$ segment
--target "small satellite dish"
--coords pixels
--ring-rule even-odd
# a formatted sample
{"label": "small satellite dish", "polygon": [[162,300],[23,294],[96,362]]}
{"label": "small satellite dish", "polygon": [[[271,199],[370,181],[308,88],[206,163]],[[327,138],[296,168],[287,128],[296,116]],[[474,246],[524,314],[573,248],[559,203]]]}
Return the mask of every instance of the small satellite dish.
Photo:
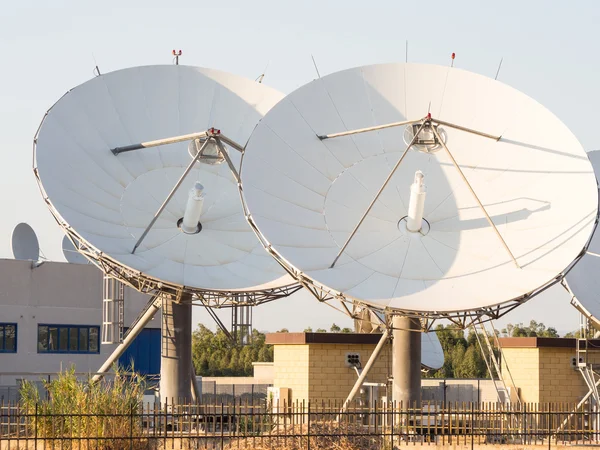
{"label": "small satellite dish", "polygon": [[[589,318],[594,326],[600,331],[600,232],[597,226],[586,254],[581,259],[571,270],[567,275],[565,279],[568,290],[572,293],[573,297],[572,303],[580,312]],[[586,153],[596,173],[596,178],[600,180],[600,149]]]}
{"label": "small satellite dish", "polygon": [[244,145],[258,122],[268,110],[282,98],[282,94],[262,84],[220,71],[181,65],[136,67],[103,74],[69,91],[46,114],[36,138],[34,151],[35,173],[49,208],[66,233],[81,244],[80,249],[99,266],[112,269],[110,274],[144,291],[163,288],[195,294],[202,292],[205,298],[219,304],[239,293],[258,292],[269,294],[256,296],[260,301],[274,298],[289,285],[298,286],[264,250],[246,220],[235,177]]}
{"label": "small satellite dish", "polygon": [[451,318],[462,321],[479,316],[496,317],[560,280],[586,247],[598,215],[598,193],[593,170],[579,141],[557,117],[523,93],[492,79],[455,68],[420,64],[383,64],[345,70],[322,77],[294,91],[269,111],[253,132],[242,161],[241,189],[251,224],[267,250],[320,299],[338,299],[408,316],[426,318]]}
{"label": "small satellite dish", "polygon": [[424,368],[434,370],[440,369],[444,363],[444,355],[442,346],[435,332],[430,332],[426,333],[421,333],[421,364]]}
{"label": "small satellite dish", "polygon": [[38,261],[39,259],[40,250],[38,240],[36,234],[30,225],[26,223],[20,223],[13,229],[11,240],[11,245],[14,259],[21,260]]}
{"label": "small satellite dish", "polygon": [[[436,332],[421,332],[421,364],[422,368],[427,369],[436,370],[442,367],[444,363],[444,355],[442,347]],[[359,306],[355,306],[354,310],[355,324],[355,331],[359,333],[369,333],[382,332],[386,322],[384,313],[377,311],[373,311],[367,308],[363,308]]]}
{"label": "small satellite dish", "polygon": [[89,261],[80,253],[76,249],[71,241],[68,236],[64,236],[62,242],[62,251],[65,258],[69,263],[78,264],[89,264]]}

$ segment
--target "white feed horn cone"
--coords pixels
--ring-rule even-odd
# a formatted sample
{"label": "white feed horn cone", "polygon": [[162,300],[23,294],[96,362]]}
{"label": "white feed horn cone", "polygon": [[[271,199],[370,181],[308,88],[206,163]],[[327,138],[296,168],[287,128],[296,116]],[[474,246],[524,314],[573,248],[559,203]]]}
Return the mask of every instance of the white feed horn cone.
{"label": "white feed horn cone", "polygon": [[418,232],[421,230],[424,211],[424,208],[426,193],[424,182],[424,174],[420,171],[416,171],[414,181],[410,188],[411,191],[407,219],[407,229],[411,232]]}
{"label": "white feed horn cone", "polygon": [[190,191],[182,223],[181,228],[186,234],[193,234],[197,232],[199,220],[202,213],[204,198],[203,190],[204,188],[202,184],[197,181],[195,185]]}

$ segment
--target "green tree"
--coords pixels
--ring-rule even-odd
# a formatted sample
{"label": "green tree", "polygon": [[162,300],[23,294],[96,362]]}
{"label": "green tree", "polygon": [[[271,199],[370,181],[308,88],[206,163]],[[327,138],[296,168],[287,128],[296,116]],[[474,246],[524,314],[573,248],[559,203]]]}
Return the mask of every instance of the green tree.
{"label": "green tree", "polygon": [[[465,331],[453,326],[448,326],[438,325],[435,331],[441,344],[444,354],[444,363],[441,369],[429,372],[426,376],[436,378],[485,378],[489,376],[483,355],[479,345],[478,337],[474,330],[470,330],[465,339]],[[479,336],[480,341],[484,336]],[[493,342],[491,335],[489,339]]]}
{"label": "green tree", "polygon": [[252,376],[252,362],[273,362],[273,351],[272,346],[265,343],[266,338],[264,334],[252,329],[250,344],[240,347],[236,347],[224,332],[220,330],[213,332],[200,323],[192,336],[192,358],[196,374],[202,376]]}
{"label": "green tree", "polygon": [[501,330],[501,334],[506,337],[549,337],[556,338],[560,337],[557,331],[554,327],[548,327],[548,329],[544,323],[539,323],[532,319],[527,327],[521,323],[515,324],[507,324],[507,326]]}
{"label": "green tree", "polygon": [[339,333],[341,330],[341,328],[337,325],[334,323],[333,323],[330,329],[330,332],[335,333]]}

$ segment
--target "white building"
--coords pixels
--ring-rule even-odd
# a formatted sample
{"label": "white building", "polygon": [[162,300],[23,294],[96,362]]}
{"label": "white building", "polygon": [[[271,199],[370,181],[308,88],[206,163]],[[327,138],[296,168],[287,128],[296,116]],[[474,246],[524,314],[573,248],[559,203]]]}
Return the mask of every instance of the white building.
{"label": "white building", "polygon": [[[0,386],[15,386],[20,378],[35,380],[46,374],[54,374],[73,365],[78,373],[95,373],[117,345],[100,345],[100,333],[102,322],[103,273],[93,265],[56,262],[46,262],[34,268],[31,261],[0,259]],[[133,356],[136,369],[148,373],[158,373],[160,365],[160,314],[159,312],[119,361],[125,365]],[[128,326],[138,315],[151,297],[126,287],[124,304],[125,316],[124,325]]]}

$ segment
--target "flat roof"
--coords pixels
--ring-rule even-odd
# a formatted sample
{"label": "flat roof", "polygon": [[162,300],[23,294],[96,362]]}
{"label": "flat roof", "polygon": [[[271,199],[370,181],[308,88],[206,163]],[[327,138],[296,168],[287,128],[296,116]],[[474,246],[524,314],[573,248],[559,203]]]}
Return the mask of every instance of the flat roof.
{"label": "flat roof", "polygon": [[270,333],[266,334],[266,344],[273,344],[298,345],[313,344],[377,344],[382,336],[380,333],[317,333],[313,332],[291,333],[280,332],[278,333]]}
{"label": "flat roof", "polygon": [[[536,337],[506,337],[502,338],[498,338],[501,347],[506,348],[576,348],[576,343],[577,339],[573,338],[558,338]],[[600,347],[600,339],[591,339],[586,342],[589,342],[590,346],[596,347]]]}

